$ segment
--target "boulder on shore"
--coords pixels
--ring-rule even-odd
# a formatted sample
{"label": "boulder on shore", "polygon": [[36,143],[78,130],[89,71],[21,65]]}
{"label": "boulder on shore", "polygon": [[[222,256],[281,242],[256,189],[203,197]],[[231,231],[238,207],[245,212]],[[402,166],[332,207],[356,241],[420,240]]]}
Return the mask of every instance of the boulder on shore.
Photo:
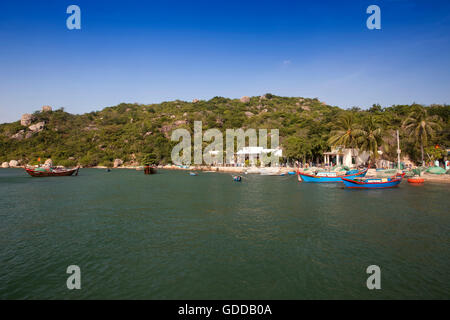
{"label": "boulder on shore", "polygon": [[29,114],[23,114],[20,121],[22,126],[27,126],[31,125],[32,122],[34,118],[33,115]]}
{"label": "boulder on shore", "polygon": [[123,160],[119,159],[115,159],[114,161],[114,165],[113,163],[114,168],[116,168],[122,165],[123,165]]}
{"label": "boulder on shore", "polygon": [[9,163],[7,162],[3,162],[1,166],[3,168],[9,168]]}
{"label": "boulder on shore", "polygon": [[9,167],[15,168],[13,167],[19,167],[19,161],[15,160],[11,160],[9,163]]}

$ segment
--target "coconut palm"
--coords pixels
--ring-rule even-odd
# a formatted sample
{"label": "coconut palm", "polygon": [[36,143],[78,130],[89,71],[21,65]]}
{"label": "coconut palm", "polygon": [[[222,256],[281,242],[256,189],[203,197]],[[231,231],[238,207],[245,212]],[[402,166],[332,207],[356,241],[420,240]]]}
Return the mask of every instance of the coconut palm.
{"label": "coconut palm", "polygon": [[348,147],[352,149],[352,155],[354,154],[353,150],[357,145],[357,138],[360,133],[360,130],[357,125],[355,121],[354,117],[352,113],[343,113],[338,119],[336,123],[335,129],[331,133],[331,135],[327,142],[333,147],[341,146]]}
{"label": "coconut palm", "polygon": [[424,148],[428,143],[429,138],[434,137],[435,131],[440,129],[441,127],[438,122],[438,117],[428,115],[426,109],[421,106],[417,106],[415,110],[405,119],[403,123],[403,127],[406,133],[414,138],[417,144],[420,144],[422,166],[424,163]]}
{"label": "coconut palm", "polygon": [[365,120],[361,129],[357,135],[357,141],[359,148],[363,151],[367,151],[371,155],[368,157],[372,157],[376,160],[379,156],[378,149],[382,146],[387,149],[388,147],[385,143],[383,133],[381,128],[376,119],[372,116],[368,116]]}

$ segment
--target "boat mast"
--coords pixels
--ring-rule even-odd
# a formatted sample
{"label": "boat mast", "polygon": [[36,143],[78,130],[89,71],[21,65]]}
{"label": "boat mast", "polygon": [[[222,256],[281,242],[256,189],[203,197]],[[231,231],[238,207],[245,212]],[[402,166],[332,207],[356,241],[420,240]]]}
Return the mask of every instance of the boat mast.
{"label": "boat mast", "polygon": [[396,131],[397,137],[397,146],[398,162],[398,170],[402,169],[400,167],[400,153],[401,153],[399,141],[399,132],[398,130]]}

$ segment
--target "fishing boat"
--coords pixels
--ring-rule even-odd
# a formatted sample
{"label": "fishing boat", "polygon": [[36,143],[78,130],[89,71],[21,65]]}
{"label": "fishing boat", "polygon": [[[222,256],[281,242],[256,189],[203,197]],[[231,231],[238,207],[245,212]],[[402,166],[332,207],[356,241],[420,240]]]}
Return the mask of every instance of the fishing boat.
{"label": "fishing boat", "polygon": [[308,182],[317,182],[321,183],[328,182],[326,183],[333,182],[342,182],[344,178],[350,179],[358,177],[364,177],[369,169],[365,169],[363,170],[354,170],[348,171],[343,175],[338,175],[337,172],[319,172],[315,175],[298,172],[299,181]]}
{"label": "fishing boat", "polygon": [[156,167],[147,165],[145,166],[144,167],[144,174],[148,175],[149,174],[156,174],[157,172]]}
{"label": "fishing boat", "polygon": [[198,174],[194,172],[190,172],[189,175],[192,176],[197,176]]}
{"label": "fishing boat", "polygon": [[355,179],[342,178],[344,183],[347,188],[354,188],[371,189],[390,188],[398,186],[402,180],[404,175],[403,174],[399,175],[396,175],[389,178],[353,178]]}
{"label": "fishing boat", "polygon": [[79,167],[74,168],[70,169],[65,169],[49,167],[45,167],[31,168],[25,167],[26,172],[31,176],[34,177],[42,177],[63,176],[69,176],[74,175],[72,174],[78,175]]}
{"label": "fishing boat", "polygon": [[233,176],[233,180],[237,182],[241,182],[242,181],[242,177],[240,176]]}

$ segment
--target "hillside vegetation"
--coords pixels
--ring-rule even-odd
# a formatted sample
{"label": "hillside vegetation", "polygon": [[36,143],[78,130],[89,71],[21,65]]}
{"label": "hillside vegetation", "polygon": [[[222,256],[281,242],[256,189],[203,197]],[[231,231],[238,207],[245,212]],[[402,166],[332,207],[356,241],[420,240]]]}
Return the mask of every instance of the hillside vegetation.
{"label": "hillside vegetation", "polygon": [[[400,129],[402,152],[417,162],[421,157],[421,147],[414,135],[402,128],[404,122],[415,109],[422,108],[439,123],[439,128],[426,140],[425,151],[428,155],[437,143],[443,147],[450,145],[450,105],[435,105],[424,107],[417,105],[396,105],[385,109],[376,104],[366,111],[356,108],[345,110],[335,106],[329,106],[315,98],[281,97],[268,94],[260,97],[233,99],[215,97],[208,101],[185,102],[179,100],[148,105],[124,103],[95,112],[79,115],[70,114],[61,109],[53,111],[36,111],[33,115],[32,123],[46,123],[41,130],[30,130],[29,126],[22,126],[20,121],[0,125],[0,162],[20,159],[22,163],[36,163],[38,159],[52,158],[55,164],[69,166],[80,164],[84,166],[111,166],[115,159],[122,159],[125,164],[137,165],[144,158],[150,155],[160,164],[170,163],[171,148],[177,143],[170,141],[170,132],[176,128],[185,128],[192,132],[194,120],[203,121],[203,130],[210,128],[218,128],[224,131],[228,128],[280,129],[280,142],[287,160],[322,160],[322,153],[330,149],[330,134],[335,131],[337,119],[344,114],[351,113],[357,124],[362,124],[370,117],[381,129],[387,145],[395,145],[395,130]],[[395,148],[387,148],[382,156],[393,161],[396,157]]]}

